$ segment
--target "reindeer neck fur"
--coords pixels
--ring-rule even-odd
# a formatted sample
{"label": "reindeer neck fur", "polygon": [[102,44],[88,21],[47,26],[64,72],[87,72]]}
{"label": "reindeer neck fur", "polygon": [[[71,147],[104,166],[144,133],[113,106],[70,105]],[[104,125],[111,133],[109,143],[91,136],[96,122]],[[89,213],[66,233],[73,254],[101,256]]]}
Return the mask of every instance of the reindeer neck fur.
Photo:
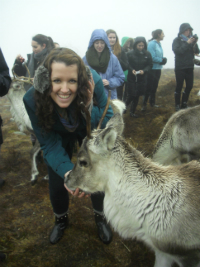
{"label": "reindeer neck fur", "polygon": [[115,169],[110,172],[109,171],[107,184],[105,188],[104,211],[107,218],[111,223],[115,230],[119,232],[122,237],[127,238],[133,238],[133,233],[139,238],[150,244],[152,247],[151,235],[159,237],[164,236],[167,238],[168,231],[171,232],[174,223],[172,222],[174,214],[179,213],[179,208],[184,205],[179,197],[182,189],[182,182],[174,172],[168,167],[161,166],[154,163],[149,159],[145,158],[141,153],[131,146],[122,138],[118,136],[116,143],[111,155]]}

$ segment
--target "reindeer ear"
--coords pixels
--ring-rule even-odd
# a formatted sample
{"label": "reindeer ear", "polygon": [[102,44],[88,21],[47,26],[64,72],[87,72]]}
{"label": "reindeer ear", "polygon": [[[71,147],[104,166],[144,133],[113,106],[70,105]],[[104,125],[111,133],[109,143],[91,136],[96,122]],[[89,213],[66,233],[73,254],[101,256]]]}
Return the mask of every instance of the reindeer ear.
{"label": "reindeer ear", "polygon": [[113,148],[117,137],[117,133],[115,129],[111,127],[110,128],[106,128],[102,133],[102,141],[105,147],[107,147],[108,150],[111,150]]}
{"label": "reindeer ear", "polygon": [[120,135],[121,135],[124,129],[124,124],[122,116],[121,117],[120,113],[116,113],[108,122],[106,126],[106,128],[110,128],[110,127],[114,128],[116,132]]}

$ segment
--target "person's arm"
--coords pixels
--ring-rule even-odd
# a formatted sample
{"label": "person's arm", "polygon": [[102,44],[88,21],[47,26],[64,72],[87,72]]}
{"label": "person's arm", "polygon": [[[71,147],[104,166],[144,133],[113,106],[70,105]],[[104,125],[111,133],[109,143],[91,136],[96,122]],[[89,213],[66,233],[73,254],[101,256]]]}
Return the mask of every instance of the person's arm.
{"label": "person's arm", "polygon": [[147,72],[152,69],[153,65],[152,58],[151,54],[148,52],[147,53],[147,58],[148,56],[147,60],[147,64],[145,68],[143,70],[144,73]]}
{"label": "person's arm", "polygon": [[[23,99],[27,112],[31,121],[32,126],[35,134],[40,144],[41,148],[43,151],[43,156],[46,162],[58,175],[64,179],[64,176],[67,171],[72,170],[74,165],[71,161],[69,156],[65,150],[62,146],[62,139],[61,137],[56,131],[52,130],[48,133],[42,134],[42,130],[41,129],[38,125],[38,120],[36,114],[35,116],[34,99],[34,88],[32,87],[25,95]],[[66,138],[68,138],[67,135]]]}
{"label": "person's arm", "polygon": [[125,76],[118,60],[116,56],[112,54],[112,59],[109,60],[113,60],[112,65],[113,63],[113,70],[110,71],[113,71],[113,76],[107,79],[109,83],[109,86],[108,84],[107,89],[111,89],[111,90],[116,88],[117,87],[122,85],[124,81],[125,77]]}
{"label": "person's arm", "polygon": [[173,42],[172,46],[172,50],[173,50],[175,54],[180,54],[180,55],[185,53],[189,51],[191,48],[191,44],[187,43],[189,42],[181,41],[181,39],[177,37]]}
{"label": "person's arm", "polygon": [[128,62],[127,56],[124,50],[121,48],[121,53],[119,61],[123,71],[126,71],[128,68],[129,63]]}
{"label": "person's arm", "polygon": [[148,51],[151,53],[152,59],[154,63],[158,63],[162,62],[162,58],[156,55],[156,42],[152,41],[150,43],[149,41],[148,47]]}
{"label": "person's arm", "polygon": [[2,52],[0,48],[0,96],[3,96],[7,94],[10,87],[11,82],[11,78],[9,74],[9,69],[5,60]]}

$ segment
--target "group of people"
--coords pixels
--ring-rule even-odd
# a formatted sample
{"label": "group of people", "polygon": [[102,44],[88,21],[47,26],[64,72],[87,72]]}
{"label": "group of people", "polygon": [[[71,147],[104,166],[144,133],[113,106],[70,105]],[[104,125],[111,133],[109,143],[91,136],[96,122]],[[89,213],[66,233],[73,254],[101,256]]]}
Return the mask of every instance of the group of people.
{"label": "group of people", "polygon": [[[28,85],[26,93],[23,100],[36,136],[40,143],[44,159],[48,167],[50,199],[55,217],[55,223],[50,236],[50,243],[55,244],[61,239],[68,224],[69,192],[74,196],[84,197],[85,193],[80,193],[78,187],[74,192],[64,186],[64,179],[74,167],[71,161],[74,146],[76,142],[81,143],[86,134],[86,115],[81,103],[82,101],[91,116],[91,129],[96,128],[106,105],[108,93],[111,89],[111,99],[120,98],[130,107],[130,116],[137,118],[136,109],[140,96],[144,95],[142,111],[146,110],[148,100],[152,107],[156,107],[155,98],[162,67],[168,61],[163,55],[161,42],[164,38],[164,32],[160,29],[153,31],[151,40],[147,43],[146,39],[140,36],[135,38],[123,37],[121,46],[117,34],[114,30],[105,31],[101,29],[96,29],[92,33],[86,53],[82,60],[73,50],[61,48],[49,37],[39,34],[32,38],[32,53],[28,55],[27,65],[29,74],[24,64],[25,60],[20,54],[16,57],[14,70],[17,75],[26,77],[30,74],[33,79],[34,86]],[[183,23],[180,28],[178,36],[173,43],[173,50],[175,54],[175,69],[177,84],[175,93],[176,109],[187,107],[187,101],[192,87],[194,62],[193,64],[194,54],[199,52],[196,39],[192,35],[192,27],[187,23]],[[108,244],[112,239],[112,232],[104,217],[103,210],[103,193],[91,195],[91,199],[94,211],[94,215],[99,237],[103,243]],[[105,127],[106,123],[113,115],[112,107],[109,107],[101,127]],[[182,103],[180,107],[180,95],[184,80],[186,80],[186,88],[183,94]]]}

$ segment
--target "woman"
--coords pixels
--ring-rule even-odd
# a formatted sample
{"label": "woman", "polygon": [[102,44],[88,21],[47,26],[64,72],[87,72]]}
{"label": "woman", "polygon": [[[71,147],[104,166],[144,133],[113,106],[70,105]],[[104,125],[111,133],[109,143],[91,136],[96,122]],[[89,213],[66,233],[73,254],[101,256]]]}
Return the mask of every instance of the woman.
{"label": "woman", "polygon": [[[175,110],[177,111],[181,109],[179,108],[188,108],[187,107],[187,103],[189,96],[190,93],[193,87],[193,81],[194,77],[193,76],[194,64],[193,59],[194,61],[194,54],[198,54],[199,53],[199,49],[197,43],[198,38],[193,38],[192,32],[193,28],[191,27],[189,23],[184,23],[180,25],[178,36],[178,37],[175,38],[172,45],[172,50],[174,51],[175,55],[175,74],[176,78],[175,101]],[[182,101],[181,101],[180,102],[181,94],[182,89],[183,85],[185,79],[186,84],[186,88],[182,94]],[[181,107],[180,107],[180,103],[181,102]]]}
{"label": "woman", "polygon": [[[32,40],[31,44],[33,53],[27,55],[28,60],[27,60],[26,64],[29,70],[31,78],[33,78],[35,73],[35,71],[38,67],[43,61],[49,52],[54,48],[55,48],[52,38],[41,34],[36,34],[32,39]],[[16,58],[15,62],[14,63],[15,67],[14,68],[15,73],[19,76],[23,76],[28,77],[29,75],[23,62],[25,62],[25,59],[19,54]],[[31,86],[30,84],[25,84],[25,90],[27,91]]]}
{"label": "woman", "polygon": [[129,67],[127,79],[127,95],[126,106],[128,106],[131,102],[130,112],[130,116],[136,118],[139,116],[135,113],[136,109],[139,99],[140,96],[145,94],[144,93],[146,88],[146,76],[149,70],[151,70],[152,66],[152,59],[151,55],[147,50],[147,45],[146,41],[144,37],[136,37],[135,40],[133,47],[133,50],[128,52],[127,55],[128,60],[129,64]]}
{"label": "woman", "polygon": [[119,62],[117,58],[112,52],[108,38],[105,31],[101,29],[98,29],[93,31],[91,38],[89,42],[88,51],[87,49],[86,55],[83,59],[84,63],[92,68],[98,72],[102,80],[104,87],[106,95],[108,96],[108,91],[111,90],[111,99],[117,99],[117,93],[116,88],[122,85],[124,81],[124,74]]}
{"label": "woman", "polygon": [[[127,58],[125,51],[122,48],[119,43],[119,40],[117,35],[115,31],[110,29],[106,31],[111,48],[114,54],[118,59],[120,63],[122,70],[125,71],[128,69],[128,65]],[[123,92],[124,82],[121,86],[117,87],[117,98],[121,100],[122,100],[123,96]]]}
{"label": "woman", "polygon": [[[50,236],[50,241],[53,245],[60,240],[68,223],[68,209],[69,201],[68,192],[64,186],[64,178],[73,167],[71,160],[74,145],[78,139],[79,143],[86,135],[86,125],[85,116],[81,109],[81,102],[83,102],[91,114],[91,128],[96,128],[106,105],[107,100],[102,81],[98,74],[92,69],[93,80],[89,82],[90,77],[88,77],[85,66],[81,58],[72,50],[65,48],[57,48],[52,50],[45,60],[42,66],[39,67],[34,78],[34,86],[25,94],[24,99],[25,106],[31,121],[36,136],[40,143],[44,158],[48,166],[50,198],[55,216],[55,225]],[[91,197],[95,215],[95,219],[98,229],[98,233],[101,240],[106,244],[110,242],[112,238],[112,233],[103,215],[103,204],[104,194],[93,194]],[[103,127],[113,114],[110,106],[103,122]],[[94,98],[97,105],[93,105],[93,90],[94,92]],[[74,195],[78,195],[79,191],[77,188],[75,193],[71,192]],[[84,196],[83,192],[80,196]]]}
{"label": "woman", "polygon": [[152,70],[150,70],[147,76],[147,86],[146,91],[144,96],[142,112],[146,110],[147,103],[149,98],[150,106],[153,107],[160,107],[156,105],[155,104],[155,97],[158,86],[159,80],[160,80],[162,65],[166,65],[167,60],[163,55],[163,50],[160,42],[164,39],[165,35],[161,29],[158,29],[152,32],[152,34],[153,38],[149,41],[148,46],[148,50],[151,54],[153,62],[153,65]]}

